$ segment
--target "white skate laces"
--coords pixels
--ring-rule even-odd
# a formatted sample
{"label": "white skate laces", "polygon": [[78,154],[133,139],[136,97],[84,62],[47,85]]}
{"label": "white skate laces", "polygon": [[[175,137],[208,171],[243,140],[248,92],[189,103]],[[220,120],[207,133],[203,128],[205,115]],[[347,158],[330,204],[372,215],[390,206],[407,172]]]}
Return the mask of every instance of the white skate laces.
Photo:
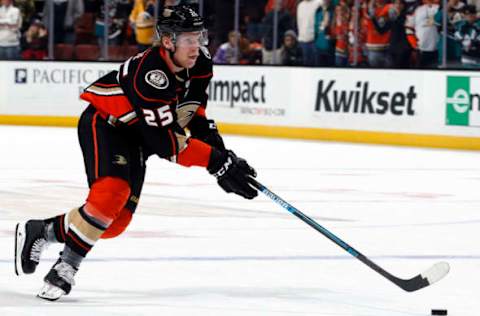
{"label": "white skate laces", "polygon": [[30,274],[34,273],[40,261],[41,256],[43,252],[47,247],[49,243],[47,239],[44,237],[45,225],[43,221],[39,220],[30,220],[24,223],[17,223],[15,230],[15,252],[14,256],[15,260],[15,272],[17,275]]}
{"label": "white skate laces", "polygon": [[43,251],[48,247],[48,243],[46,239],[41,238],[36,240],[35,241],[32,246],[30,253],[30,260],[39,263],[40,261],[40,257]]}

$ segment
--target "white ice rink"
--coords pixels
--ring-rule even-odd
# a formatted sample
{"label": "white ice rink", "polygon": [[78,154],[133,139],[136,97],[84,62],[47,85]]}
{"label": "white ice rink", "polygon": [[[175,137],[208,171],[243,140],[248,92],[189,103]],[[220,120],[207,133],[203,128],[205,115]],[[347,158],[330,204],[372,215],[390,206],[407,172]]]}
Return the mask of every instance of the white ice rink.
{"label": "white ice rink", "polygon": [[480,158],[478,152],[406,148],[226,136],[226,144],[257,168],[259,181],[353,246],[388,271],[402,278],[410,278],[439,261],[447,261],[451,267],[450,274],[438,283],[414,293],[404,292],[263,195],[251,202],[223,192],[204,169],[182,168],[156,158],[149,159],[147,177],[139,208],[127,232],[117,239],[99,241],[82,264],[71,294],[54,303],[35,298],[45,276],[62,247],[50,247],[34,275],[16,277],[13,265],[13,235],[15,222],[32,218],[44,218],[62,213],[82,204],[88,190],[75,129],[0,126],[0,315],[92,316],[99,315],[160,315],[164,316],[231,315],[413,316],[430,315],[431,308],[448,309],[449,316],[478,316],[480,312],[479,294],[480,286]]}

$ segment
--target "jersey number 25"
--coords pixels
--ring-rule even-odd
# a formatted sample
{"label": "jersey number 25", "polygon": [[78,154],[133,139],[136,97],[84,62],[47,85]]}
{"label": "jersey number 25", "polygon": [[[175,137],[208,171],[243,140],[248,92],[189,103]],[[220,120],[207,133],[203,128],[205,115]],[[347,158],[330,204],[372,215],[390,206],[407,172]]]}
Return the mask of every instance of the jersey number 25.
{"label": "jersey number 25", "polygon": [[154,110],[150,109],[143,109],[144,116],[145,120],[148,125],[157,127],[161,126],[165,126],[171,124],[173,121],[173,115],[168,104],[158,108]]}

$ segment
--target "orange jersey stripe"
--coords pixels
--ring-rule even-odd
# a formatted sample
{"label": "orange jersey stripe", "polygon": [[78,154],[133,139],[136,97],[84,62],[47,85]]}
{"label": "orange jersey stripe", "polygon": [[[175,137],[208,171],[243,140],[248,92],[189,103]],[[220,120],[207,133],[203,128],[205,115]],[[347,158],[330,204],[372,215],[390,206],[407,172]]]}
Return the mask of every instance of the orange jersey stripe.
{"label": "orange jersey stripe", "polygon": [[133,111],[133,107],[130,103],[126,96],[122,95],[105,96],[101,95],[97,95],[93,93],[89,92],[85,92],[80,95],[80,98],[90,103],[99,111],[103,114],[102,118],[108,118],[109,113],[110,114],[117,118],[118,118],[132,111]]}

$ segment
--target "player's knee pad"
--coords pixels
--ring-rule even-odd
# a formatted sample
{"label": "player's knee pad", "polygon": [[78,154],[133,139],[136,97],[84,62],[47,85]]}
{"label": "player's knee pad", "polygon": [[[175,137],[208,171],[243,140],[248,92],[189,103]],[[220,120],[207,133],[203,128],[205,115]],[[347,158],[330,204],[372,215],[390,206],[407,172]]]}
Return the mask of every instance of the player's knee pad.
{"label": "player's knee pad", "polygon": [[116,237],[125,231],[125,230],[129,224],[132,218],[132,213],[129,209],[123,208],[118,216],[110,225],[101,236],[102,239],[107,239]]}
{"label": "player's knee pad", "polygon": [[116,219],[120,212],[127,202],[131,191],[128,182],[118,177],[102,177],[95,181],[91,187],[90,190],[85,207],[88,213],[102,222],[109,225]]}

